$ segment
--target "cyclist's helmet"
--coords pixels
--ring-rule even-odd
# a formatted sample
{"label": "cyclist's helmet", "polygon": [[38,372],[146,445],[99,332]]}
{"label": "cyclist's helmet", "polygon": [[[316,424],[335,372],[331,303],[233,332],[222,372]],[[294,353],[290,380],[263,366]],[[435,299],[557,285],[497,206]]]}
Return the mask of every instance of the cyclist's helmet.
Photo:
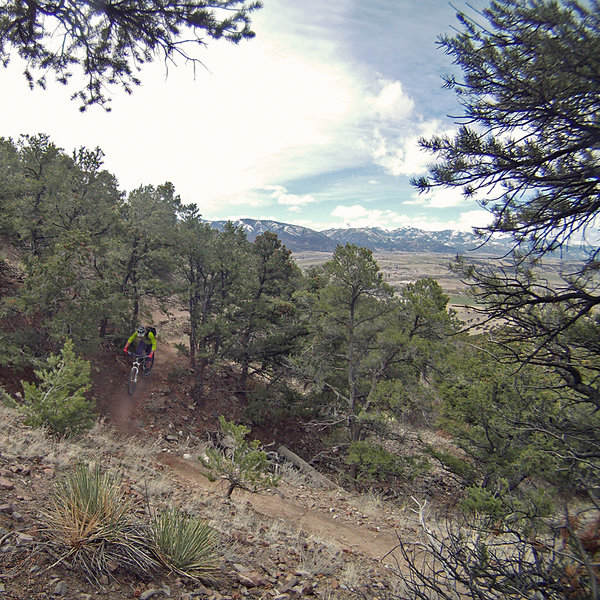
{"label": "cyclist's helmet", "polygon": [[138,335],[143,337],[146,333],[146,330],[144,326],[139,326],[137,330],[137,333]]}

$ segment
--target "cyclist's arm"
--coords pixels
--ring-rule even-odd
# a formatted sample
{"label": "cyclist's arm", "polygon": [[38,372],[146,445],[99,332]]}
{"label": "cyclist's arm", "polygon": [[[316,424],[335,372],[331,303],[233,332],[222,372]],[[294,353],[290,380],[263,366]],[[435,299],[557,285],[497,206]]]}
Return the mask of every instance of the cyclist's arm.
{"label": "cyclist's arm", "polygon": [[152,351],[153,353],[156,349],[156,345],[157,345],[155,336],[154,335],[152,332],[148,332],[148,338],[151,342],[152,346]]}
{"label": "cyclist's arm", "polygon": [[127,346],[131,344],[137,337],[138,336],[137,332],[134,332],[128,340],[127,342]]}

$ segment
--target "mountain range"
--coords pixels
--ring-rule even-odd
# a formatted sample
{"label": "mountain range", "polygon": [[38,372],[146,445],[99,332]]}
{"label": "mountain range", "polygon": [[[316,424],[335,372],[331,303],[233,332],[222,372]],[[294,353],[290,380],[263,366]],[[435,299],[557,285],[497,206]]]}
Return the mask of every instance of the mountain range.
{"label": "mountain range", "polygon": [[[286,247],[293,252],[306,251],[332,252],[337,245],[349,243],[375,251],[429,253],[442,253],[465,254],[475,252],[489,254],[504,254],[511,248],[509,239],[500,239],[490,240],[482,247],[480,238],[472,233],[449,230],[439,231],[427,231],[410,227],[400,228],[389,231],[375,227],[329,229],[320,232],[301,226],[273,221],[244,218],[233,221],[234,225],[242,227],[251,241],[257,236],[267,231],[275,233]],[[206,221],[214,228],[221,230],[227,221]]]}

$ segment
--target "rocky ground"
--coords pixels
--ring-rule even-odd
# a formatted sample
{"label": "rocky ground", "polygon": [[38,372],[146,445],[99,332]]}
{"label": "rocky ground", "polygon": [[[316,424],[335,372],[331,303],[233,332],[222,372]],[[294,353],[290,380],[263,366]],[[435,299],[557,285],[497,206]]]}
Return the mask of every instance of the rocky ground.
{"label": "rocky ground", "polygon": [[[281,466],[282,481],[277,488],[256,495],[236,490],[230,500],[225,498],[225,482],[208,480],[197,459],[206,446],[207,434],[218,429],[216,417],[224,413],[232,421],[241,408],[233,396],[217,393],[200,407],[191,402],[188,382],[174,345],[181,338],[184,326],[177,313],[158,321],[160,343],[153,373],[141,382],[133,397],[127,394],[126,383],[129,366],[125,358],[109,352],[95,366],[94,390],[102,417],[90,433],[75,442],[56,441],[23,425],[16,413],[2,407],[0,417],[0,599],[25,600],[41,598],[106,599],[142,598],[227,600],[245,598],[286,600],[296,598],[394,598],[401,587],[403,566],[396,547],[400,536],[406,542],[419,540],[419,528],[412,501],[385,501],[375,495],[353,493],[338,487],[326,490],[288,464]],[[98,463],[120,474],[126,495],[134,500],[142,520],[159,507],[176,506],[207,521],[219,534],[220,561],[214,580],[201,584],[172,575],[152,576],[146,581],[125,576],[115,564],[113,573],[94,585],[67,563],[57,559],[45,543],[44,520],[57,479],[76,463]],[[438,501],[453,491],[440,481]]]}

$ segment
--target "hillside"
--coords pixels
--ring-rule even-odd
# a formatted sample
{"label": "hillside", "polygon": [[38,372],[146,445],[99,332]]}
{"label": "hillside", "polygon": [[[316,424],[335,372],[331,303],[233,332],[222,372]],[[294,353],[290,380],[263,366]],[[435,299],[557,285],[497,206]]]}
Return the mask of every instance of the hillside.
{"label": "hillside", "polygon": [[[181,314],[170,314],[160,322],[161,342],[154,370],[131,398],[126,392],[127,362],[107,351],[94,368],[94,391],[102,417],[91,432],[75,442],[50,440],[42,431],[25,427],[13,411],[3,407],[0,422],[0,590],[4,599],[27,600],[52,596],[87,599],[100,596],[109,600],[128,598],[216,599],[253,598],[388,598],[398,584],[399,557],[393,553],[400,534],[405,542],[417,536],[417,521],[411,510],[400,501],[386,501],[373,494],[359,495],[342,489],[324,490],[289,464],[279,465],[283,478],[278,488],[254,495],[236,490],[230,500],[224,499],[224,482],[210,482],[196,458],[203,452],[210,434],[216,432],[218,413],[234,418],[241,408],[237,399],[216,393],[201,408],[191,404],[174,345],[182,332]],[[58,562],[45,550],[42,513],[50,510],[51,490],[62,475],[79,462],[92,463],[100,460],[102,467],[121,473],[127,496],[135,499],[141,519],[160,507],[174,505],[204,519],[219,532],[221,559],[215,581],[201,585],[172,576],[139,581],[121,575],[116,564],[113,579],[106,580],[100,590],[81,575]],[[443,501],[444,489],[439,487],[439,499]]]}

